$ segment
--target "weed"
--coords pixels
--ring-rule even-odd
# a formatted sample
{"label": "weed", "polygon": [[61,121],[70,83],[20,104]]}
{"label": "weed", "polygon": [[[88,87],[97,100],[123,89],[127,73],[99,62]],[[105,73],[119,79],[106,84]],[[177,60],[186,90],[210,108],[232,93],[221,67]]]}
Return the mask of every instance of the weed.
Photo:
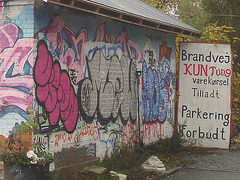
{"label": "weed", "polygon": [[[120,146],[116,144],[113,152],[110,156],[106,155],[102,161],[99,161],[94,165],[106,167],[109,171],[114,171],[120,173],[127,174],[128,180],[141,179],[147,179],[155,177],[159,174],[154,171],[147,171],[142,167],[142,163],[147,160],[150,156],[154,155],[158,157],[164,164],[167,170],[176,166],[185,166],[188,164],[197,163],[193,160],[183,160],[181,157],[182,152],[184,151],[188,152],[189,148],[181,146],[182,142],[180,135],[176,134],[171,138],[167,138],[163,140],[156,144],[148,146],[140,146],[140,144],[131,145],[129,144]],[[61,180],[70,180],[81,179],[93,180],[106,180],[104,179],[113,180],[117,180],[117,177],[113,176],[108,172],[104,174],[100,175],[96,175],[80,170],[81,168],[74,167],[55,174],[55,178],[56,180],[60,177]]]}
{"label": "weed", "polygon": [[147,160],[150,156],[154,155],[158,156],[160,160],[162,160],[166,168],[169,169],[176,166],[183,166],[194,163],[196,163],[190,160],[183,160],[177,155],[181,152],[187,150],[187,147],[182,147],[182,140],[179,134],[175,134],[172,138],[167,138],[156,144],[148,146],[141,146],[138,144],[132,146],[126,145],[116,146],[113,152],[110,157],[106,156],[98,165],[102,166],[110,170],[116,171],[122,173],[127,174],[128,179],[147,179],[147,177],[152,177],[157,176],[158,173],[153,171],[147,171],[142,168],[142,163]]}

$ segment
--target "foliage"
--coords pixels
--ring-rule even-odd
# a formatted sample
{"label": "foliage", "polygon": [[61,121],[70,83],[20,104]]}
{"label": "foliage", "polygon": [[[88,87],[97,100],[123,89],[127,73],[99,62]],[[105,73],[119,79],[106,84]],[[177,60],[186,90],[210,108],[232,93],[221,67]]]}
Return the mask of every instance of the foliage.
{"label": "foliage", "polygon": [[181,20],[186,23],[189,24],[194,27],[200,30],[207,24],[209,20],[208,21],[208,16],[207,16],[204,14],[203,13],[202,1],[200,0],[182,0],[178,7],[178,13],[180,20]]}
{"label": "foliage", "polygon": [[0,155],[0,161],[2,161],[7,164],[21,165],[22,164],[26,165],[29,164],[30,166],[31,162],[31,159],[27,158],[26,154],[20,152],[18,153],[12,152],[10,153],[4,153]]}
{"label": "foliage", "polygon": [[89,172],[88,172],[84,170],[85,166],[81,165],[77,165],[79,166],[73,166],[66,168],[53,171],[51,175],[51,180],[117,180],[120,178],[111,176],[110,172],[107,171],[106,173],[100,175]]}
{"label": "foliage", "polygon": [[219,27],[220,26],[224,26],[233,27],[234,31],[233,33],[229,33],[228,36],[231,42],[232,48],[233,49],[236,56],[233,57],[234,65],[234,72],[236,72],[240,69],[238,69],[240,62],[238,57],[240,56],[240,40],[236,41],[235,37],[240,38],[240,25],[239,27],[240,21],[240,7],[239,9],[240,1],[238,0],[231,0],[231,3],[227,0],[220,0],[222,1],[216,0],[210,0],[212,1],[206,0],[202,0],[202,5],[205,14],[211,14],[209,15],[208,16],[208,24],[218,22]]}
{"label": "foliage", "polygon": [[174,134],[172,138],[167,138],[163,140],[156,144],[147,146],[123,146],[117,147],[113,153],[110,157],[106,156],[102,162],[99,162],[99,165],[103,166],[108,169],[121,173],[127,174],[128,179],[147,179],[147,177],[153,177],[157,175],[157,172],[151,171],[150,172],[143,169],[142,163],[146,161],[149,157],[154,155],[159,157],[160,160],[162,160],[166,168],[171,168],[177,165],[182,165],[183,166],[187,164],[194,163],[192,160],[183,160],[178,154],[188,149],[188,148],[182,146],[182,140],[180,134]]}
{"label": "foliage", "polygon": [[33,121],[27,121],[25,122],[24,123],[24,124],[19,126],[17,129],[17,132],[20,133],[26,133],[30,132],[39,125]]}
{"label": "foliage", "polygon": [[[31,139],[26,140],[22,137],[32,133],[33,129],[33,128],[37,127],[37,124],[32,121],[29,121],[24,123],[24,124],[17,128],[17,133],[15,134],[9,134],[11,135],[7,138],[8,144],[8,150],[7,152],[3,152],[0,156],[0,161],[2,161],[7,164],[20,165],[29,165],[29,166],[33,164],[33,159],[27,157],[27,154],[32,147],[33,147],[32,141]],[[53,155],[42,150],[41,146],[37,147],[38,151],[36,154],[39,159],[36,161],[38,165],[43,166],[47,166],[54,161],[54,159]]]}
{"label": "foliage", "polygon": [[[190,42],[191,41],[190,37],[182,35],[178,35],[176,38],[176,48],[177,46],[176,51],[176,64],[178,64],[179,56],[179,43],[182,42]],[[176,66],[176,69],[178,73],[178,66]]]}
{"label": "foliage", "polygon": [[[233,33],[235,32],[233,27],[225,26],[227,25],[219,26],[217,25],[217,21],[216,23],[211,24],[204,28],[203,31],[202,36],[200,38],[201,41],[204,42],[221,43],[231,43],[229,36],[229,34]],[[239,39],[236,36],[235,40]]]}
{"label": "foliage", "polygon": [[[14,165],[15,166],[22,165],[26,165],[30,167],[33,163],[33,159],[27,157],[26,153],[23,152],[25,151],[19,152],[14,152],[12,151],[8,153],[2,153],[0,156],[0,161],[2,161],[6,164]],[[42,166],[46,166],[48,167],[50,163],[52,163],[54,160],[54,158],[52,154],[50,153],[42,152],[37,154],[39,158],[39,162],[38,160],[37,165]]]}
{"label": "foliage", "polygon": [[118,173],[122,173],[127,175],[127,180],[136,179],[150,179],[155,177],[159,175],[156,171],[146,171],[141,165],[151,156],[156,156],[163,162],[165,167],[168,169],[172,168],[176,166],[186,166],[186,165],[195,163],[197,162],[191,159],[186,160],[182,158],[182,154],[195,153],[196,149],[192,150],[192,148],[184,147],[183,148],[182,143],[181,134],[176,134],[171,138],[167,138],[161,141],[156,144],[147,146],[132,145],[128,144],[126,145],[116,146],[113,153],[109,156],[106,155],[104,159],[95,163],[95,165],[105,167],[107,170],[107,172],[101,175],[97,175],[92,173],[86,172],[83,167],[88,165],[85,164],[81,165],[67,168],[63,170],[55,171],[52,177],[53,180],[57,179],[66,180],[75,180],[79,179],[88,180],[102,180],[107,179],[112,180],[116,180],[116,177],[110,175],[109,171],[114,171]]}
{"label": "foliage", "polygon": [[103,161],[99,162],[99,166],[100,165],[110,170],[126,174],[128,177],[128,179],[146,179],[146,177],[152,177],[157,175],[156,172],[151,172],[144,170],[141,166],[143,162],[147,160],[147,159],[150,155],[146,147],[134,146],[123,145],[121,146],[117,146],[114,151],[111,155],[110,157],[106,155]]}
{"label": "foliage", "polygon": [[111,157],[105,156],[104,160],[101,163],[101,165],[111,170],[119,172],[123,172],[127,170],[131,171],[135,171],[136,167],[140,167],[142,162],[144,162],[147,158],[148,154],[141,150],[144,148],[140,147],[136,148],[125,145],[121,145],[123,146],[116,147],[114,151],[111,155]]}
{"label": "foliage", "polygon": [[145,2],[151,5],[152,6],[157,8],[163,11],[164,12],[169,13],[174,15],[177,9],[177,7],[181,0],[142,0]]}
{"label": "foliage", "polygon": [[157,144],[155,144],[149,147],[149,151],[151,155],[158,153],[156,154],[160,155],[164,155],[166,157],[170,157],[168,156],[174,155],[186,150],[187,148],[183,146],[182,145],[183,139],[181,138],[181,134],[177,133],[170,138],[167,138],[163,140],[161,140],[161,142]]}
{"label": "foliage", "polygon": [[232,80],[233,82],[232,87],[233,85],[232,94],[233,98],[232,99],[232,115],[233,113],[232,118],[233,124],[237,126],[240,130],[240,91],[239,93],[240,89],[240,65],[237,66],[239,67],[235,68],[239,70],[233,73],[233,80]]}
{"label": "foliage", "polygon": [[44,151],[41,151],[35,154],[39,155],[38,156],[40,160],[37,164],[43,166],[47,166],[54,161],[54,158],[52,154],[50,153],[48,153]]}
{"label": "foliage", "polygon": [[[211,14],[211,16],[208,16],[210,24],[211,23],[218,21],[220,25],[225,25],[234,27],[234,29],[238,30],[240,29],[239,26],[240,19],[239,18],[240,11],[239,7],[240,3],[239,0],[231,0],[231,2],[230,4],[228,0],[220,0],[222,1],[216,0],[210,0],[212,1],[206,0],[201,0],[202,2],[202,6],[204,10],[205,13]],[[238,23],[238,24],[236,24],[234,23]]]}

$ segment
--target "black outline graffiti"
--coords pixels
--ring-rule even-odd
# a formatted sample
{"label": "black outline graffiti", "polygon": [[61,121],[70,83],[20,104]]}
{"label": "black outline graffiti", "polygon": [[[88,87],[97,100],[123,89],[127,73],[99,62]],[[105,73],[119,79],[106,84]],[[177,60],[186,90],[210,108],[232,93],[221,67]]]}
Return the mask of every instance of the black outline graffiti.
{"label": "black outline graffiti", "polygon": [[[101,49],[97,49],[94,53],[91,60],[86,57],[86,65],[88,72],[88,77],[84,78],[79,83],[78,90],[78,94],[79,110],[83,120],[90,124],[93,121],[95,116],[97,117],[101,125],[107,125],[110,121],[114,123],[119,117],[124,126],[130,120],[134,125],[137,119],[137,89],[136,66],[137,61],[131,58],[130,63],[128,59],[128,70],[125,72],[122,64],[124,60],[127,60],[126,56],[122,56],[119,60],[118,56],[114,55],[109,58],[104,57],[103,53]],[[102,62],[100,61],[106,61],[109,66],[107,72],[102,72],[106,74],[104,79],[93,79],[91,72],[92,72],[90,67],[90,63],[93,63],[95,56],[99,57],[97,64]],[[100,102],[101,96],[108,87],[106,87],[110,85],[113,91],[112,94],[104,94],[110,98],[105,100],[112,100],[112,107],[110,115],[108,117],[104,117],[101,110]],[[111,72],[111,66],[114,60],[117,60],[118,64],[121,69],[115,72]],[[124,116],[123,111],[124,105],[129,106],[127,118]],[[128,79],[128,84],[125,88],[125,77],[124,73],[127,73]],[[98,64],[98,72],[101,73],[101,64]],[[119,67],[114,64],[114,68]],[[95,102],[91,104],[93,100],[97,100]],[[110,78],[114,78],[113,82]],[[121,75],[119,77],[119,71]],[[93,107],[90,106],[93,105]]]}

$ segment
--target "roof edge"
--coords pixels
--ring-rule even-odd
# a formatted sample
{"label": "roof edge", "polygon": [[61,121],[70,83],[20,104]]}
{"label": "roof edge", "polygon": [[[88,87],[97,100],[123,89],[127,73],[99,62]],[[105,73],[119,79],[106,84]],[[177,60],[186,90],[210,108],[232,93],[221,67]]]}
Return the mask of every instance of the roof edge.
{"label": "roof edge", "polygon": [[136,25],[143,27],[150,28],[156,30],[173,33],[176,34],[180,34],[199,38],[201,36],[201,32],[199,31],[195,31],[184,28],[177,26],[175,26],[165,23],[150,19],[134,14],[114,8],[97,3],[89,2],[91,1],[75,0],[43,0],[43,1],[62,6],[91,13],[99,15],[117,20],[128,23]]}

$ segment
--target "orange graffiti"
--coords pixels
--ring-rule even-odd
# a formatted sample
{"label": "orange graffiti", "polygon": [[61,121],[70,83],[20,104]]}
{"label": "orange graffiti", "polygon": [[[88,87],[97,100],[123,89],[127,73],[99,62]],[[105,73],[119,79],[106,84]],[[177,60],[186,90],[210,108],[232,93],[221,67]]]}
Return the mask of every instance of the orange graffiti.
{"label": "orange graffiti", "polygon": [[167,46],[167,42],[164,42],[160,47],[159,55],[160,59],[159,57],[160,61],[161,61],[163,57],[165,57],[170,61],[171,54],[172,50],[172,48],[168,47]]}
{"label": "orange graffiti", "polygon": [[[2,135],[0,135],[0,153],[10,152],[10,148],[14,151],[16,152],[21,151],[26,151],[30,149],[32,149],[32,133],[25,133],[21,134],[11,135],[8,137],[12,136],[13,142],[15,142],[10,144],[8,140],[10,138],[6,138]],[[0,169],[3,168],[3,163],[0,163]]]}

